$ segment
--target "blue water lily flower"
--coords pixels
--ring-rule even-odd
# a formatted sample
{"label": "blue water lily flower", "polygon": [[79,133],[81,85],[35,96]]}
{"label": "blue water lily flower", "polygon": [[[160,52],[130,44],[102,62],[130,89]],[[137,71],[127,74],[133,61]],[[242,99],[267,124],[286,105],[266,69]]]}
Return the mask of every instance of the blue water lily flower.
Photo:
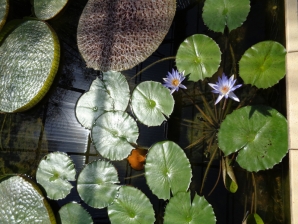
{"label": "blue water lily flower", "polygon": [[226,75],[223,72],[222,77],[223,78],[218,77],[218,82],[216,82],[216,84],[211,83],[207,83],[215,90],[212,90],[212,92],[219,95],[215,103],[215,106],[224,96],[227,100],[228,97],[238,102],[240,101],[238,97],[232,92],[243,85],[241,84],[234,86],[236,79],[234,79],[234,75],[233,75],[228,79]]}
{"label": "blue water lily flower", "polygon": [[172,73],[168,72],[168,74],[166,78],[164,78],[162,79],[166,82],[163,85],[171,90],[171,95],[175,90],[178,91],[180,87],[181,88],[186,89],[188,88],[180,83],[185,79],[184,72],[181,73],[177,71],[179,70],[172,69]]}

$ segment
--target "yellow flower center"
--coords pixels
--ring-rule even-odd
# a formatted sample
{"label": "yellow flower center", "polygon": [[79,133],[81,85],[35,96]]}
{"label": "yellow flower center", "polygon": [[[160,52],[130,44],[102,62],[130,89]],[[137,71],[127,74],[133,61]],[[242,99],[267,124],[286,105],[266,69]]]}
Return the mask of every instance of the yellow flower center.
{"label": "yellow flower center", "polygon": [[177,79],[173,79],[172,81],[172,85],[177,86],[179,86],[179,80]]}
{"label": "yellow flower center", "polygon": [[221,93],[224,94],[225,94],[231,89],[227,86],[223,86],[221,89]]}

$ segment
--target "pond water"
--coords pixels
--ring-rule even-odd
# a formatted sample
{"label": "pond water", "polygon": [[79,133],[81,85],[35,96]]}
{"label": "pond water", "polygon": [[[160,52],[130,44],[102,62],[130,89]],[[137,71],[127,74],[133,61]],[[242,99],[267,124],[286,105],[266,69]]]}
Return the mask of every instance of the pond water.
{"label": "pond water", "polygon": [[[58,34],[61,46],[61,63],[55,82],[46,96],[39,104],[30,110],[23,113],[11,114],[0,114],[0,174],[17,173],[25,173],[35,178],[36,168],[41,158],[49,152],[60,151],[68,153],[75,163],[77,172],[81,171],[85,164],[102,157],[94,149],[89,136],[89,132],[79,124],[75,116],[75,106],[78,99],[89,87],[92,81],[102,74],[87,67],[78,50],[76,40],[76,31],[79,18],[87,0],[70,0],[66,8],[55,18],[48,22]],[[231,62],[230,53],[221,34],[210,31],[203,23],[202,14],[203,0],[195,1],[178,1],[177,12],[170,30],[158,50],[144,62],[129,70],[122,72],[127,78],[131,91],[138,83],[148,80],[161,82],[166,75],[175,65],[173,60],[165,61],[155,65],[137,77],[131,78],[141,69],[162,58],[175,55],[180,44],[185,38],[197,33],[209,35],[217,42],[223,51],[223,61],[219,69],[219,73],[232,70],[234,66]],[[174,94],[176,102],[174,112],[168,121],[160,126],[148,128],[144,125],[139,124],[140,136],[138,140],[139,145],[149,147],[156,142],[168,139],[178,143],[185,151],[191,163],[193,173],[193,177],[190,189],[200,193],[203,178],[207,165],[210,160],[210,154],[205,152],[207,142],[188,148],[186,147],[198,139],[200,135],[198,128],[203,120],[193,104],[185,94],[179,92]],[[285,45],[284,18],[284,2],[276,0],[251,0],[251,10],[247,20],[242,27],[231,32],[230,42],[234,50],[234,56],[237,62],[245,50],[254,44],[264,40],[275,40]],[[241,223],[246,213],[250,210],[252,199],[251,179],[248,173],[239,167],[234,167],[239,186],[238,191],[233,194],[228,192],[220,179],[214,191],[208,196],[217,181],[219,170],[219,157],[215,157],[212,163],[202,193],[214,209],[218,224],[236,224]],[[272,170],[258,172],[255,176],[257,188],[257,212],[263,219],[265,223],[290,223],[289,205],[288,168],[288,160],[287,155],[281,163],[275,166]],[[157,223],[161,223],[166,202],[157,198],[149,189],[142,171],[133,170],[125,160],[112,163],[116,166],[121,184],[132,185],[143,191],[149,198],[154,207],[156,213]],[[261,90],[253,94],[250,103],[255,104],[261,103],[273,107],[285,115],[285,85],[284,80],[269,90]],[[75,201],[82,203],[92,216],[94,223],[109,223],[106,209],[94,209],[84,204],[74,187],[72,191],[65,199],[51,202],[55,211],[68,202]],[[30,0],[13,0],[11,4],[9,20],[31,15],[31,9]],[[202,86],[188,82],[187,85],[189,93],[199,105],[203,105],[195,89]]]}

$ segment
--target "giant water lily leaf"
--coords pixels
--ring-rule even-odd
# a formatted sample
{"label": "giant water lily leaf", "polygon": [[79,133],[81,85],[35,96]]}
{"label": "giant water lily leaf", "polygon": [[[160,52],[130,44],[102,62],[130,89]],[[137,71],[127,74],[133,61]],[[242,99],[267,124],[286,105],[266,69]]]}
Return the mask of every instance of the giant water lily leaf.
{"label": "giant water lily leaf", "polygon": [[77,202],[71,202],[61,207],[59,211],[59,216],[61,224],[83,224],[81,223],[88,224],[92,224],[93,222],[93,221],[90,215],[81,205],[76,203]]}
{"label": "giant water lily leaf", "polygon": [[175,143],[171,141],[163,141],[155,144],[150,148],[146,158],[145,171],[145,175],[147,183],[149,187],[156,196],[161,199],[170,199],[171,193],[174,195],[180,191],[185,191],[188,189],[191,179],[192,175],[189,161],[186,156],[183,150]]}
{"label": "giant water lily leaf", "polygon": [[4,25],[6,21],[7,16],[9,11],[9,0],[0,0],[0,31]]}
{"label": "giant water lily leaf", "polygon": [[248,106],[234,111],[224,119],[220,127],[218,135],[218,143],[221,150],[227,155],[238,151],[237,161],[241,167],[249,171],[257,171],[272,168],[275,164],[279,163],[288,152],[287,135],[287,122],[284,116],[274,109],[266,106]]}
{"label": "giant water lily leaf", "polygon": [[8,177],[0,178],[0,223],[37,223],[54,224],[56,223],[55,217],[49,205],[42,194],[40,189],[31,181],[26,178],[19,176],[12,176]]}
{"label": "giant water lily leaf", "polygon": [[128,83],[124,75],[123,75],[119,72],[113,71],[109,71],[107,72],[103,72],[103,77],[101,81],[98,77],[97,79],[93,81],[92,85],[90,86],[90,90],[92,90],[101,89],[105,91],[110,95],[114,102],[114,110],[125,111],[128,105],[129,100],[130,96],[130,92]]}
{"label": "giant water lily leaf", "polygon": [[254,85],[259,88],[266,88],[270,87],[274,85],[281,79],[285,76],[285,59],[286,51],[284,47],[280,44],[276,42],[272,41],[264,41],[254,45],[246,51],[240,60],[239,65],[239,74],[246,84],[250,84]]}
{"label": "giant water lily leaf", "polygon": [[114,166],[110,162],[102,160],[98,160],[90,163],[86,165],[79,175],[77,183],[77,189],[80,196],[84,201],[86,203],[90,206],[96,208],[103,208],[107,206],[112,203],[117,196],[117,190],[120,186],[115,184],[119,183],[119,181],[117,172]]}
{"label": "giant water lily leaf", "polygon": [[157,126],[162,124],[162,122],[166,120],[166,117],[169,117],[173,110],[174,106],[174,101],[173,97],[170,93],[170,91],[157,82],[151,81],[145,81],[136,86],[132,94],[131,101],[131,105],[134,113],[138,120],[142,123],[149,126]]}
{"label": "giant water lily leaf", "polygon": [[221,58],[221,53],[219,47],[214,40],[205,35],[200,34],[196,34],[191,36],[186,39],[181,43],[177,52],[176,59],[176,63],[177,67],[180,72],[185,71],[185,75],[189,75],[189,81],[195,81],[202,80],[207,77],[211,77],[217,70],[220,64]]}
{"label": "giant water lily leaf", "polygon": [[204,22],[208,27],[210,29],[216,32],[221,32],[223,33],[226,26],[228,27],[229,31],[241,26],[244,21],[245,21],[250,10],[250,1],[248,0],[206,0],[204,4],[202,17],[203,17]]}
{"label": "giant water lily leaf", "polygon": [[212,206],[210,205],[204,197],[200,197],[196,193],[192,201],[189,192],[180,192],[170,199],[165,211],[164,220],[164,224],[182,223],[193,224],[204,223],[209,224],[216,223],[216,220]]}
{"label": "giant water lily leaf", "polygon": [[135,144],[139,134],[138,129],[137,123],[135,121],[128,113],[120,111],[115,111],[113,112],[107,112],[102,115],[96,120],[91,132],[92,139],[95,147],[98,152],[103,156],[111,160],[121,160],[127,157],[130,153],[133,148],[131,145],[131,142]]}
{"label": "giant water lily leaf", "polygon": [[[0,53],[1,57],[0,64],[0,111],[7,112],[14,112],[27,110],[39,102],[49,89],[58,69],[60,54],[60,47],[58,39],[56,35],[50,27],[44,22],[36,20],[27,20],[20,25],[9,34],[2,42],[0,46]],[[5,33],[5,28],[1,31]]]}
{"label": "giant water lily leaf", "polygon": [[34,0],[34,10],[36,17],[42,20],[48,20],[52,18],[58,14],[64,7],[67,4],[68,0]]}
{"label": "giant water lily leaf", "polygon": [[70,158],[66,153],[59,152],[55,152],[47,155],[40,161],[36,174],[36,179],[39,184],[45,189],[48,198],[56,200],[61,199],[67,196],[70,192],[73,187],[69,181],[75,181],[75,177],[76,173],[75,169],[74,164]]}
{"label": "giant water lily leaf", "polygon": [[152,205],[146,195],[139,190],[135,188],[128,186],[122,186],[119,190],[119,194],[118,198],[114,201],[112,205],[108,206],[108,213],[111,223],[139,224],[152,224],[155,222],[155,218],[154,211]]}

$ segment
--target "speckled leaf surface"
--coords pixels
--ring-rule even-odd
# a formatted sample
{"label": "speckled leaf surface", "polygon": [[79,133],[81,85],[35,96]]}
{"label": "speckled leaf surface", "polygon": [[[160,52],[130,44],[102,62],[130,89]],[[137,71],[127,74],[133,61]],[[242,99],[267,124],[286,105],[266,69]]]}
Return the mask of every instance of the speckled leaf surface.
{"label": "speckled leaf surface", "polygon": [[177,144],[171,141],[163,141],[155,144],[149,149],[146,160],[145,169],[145,175],[147,183],[152,192],[160,199],[170,199],[171,193],[174,195],[180,191],[187,191],[192,177],[192,173],[189,161],[184,152]]}
{"label": "speckled leaf surface", "polygon": [[93,224],[93,221],[89,213],[79,204],[75,202],[71,202],[62,206],[59,211],[59,216],[61,223],[62,224]]}
{"label": "speckled leaf surface", "polygon": [[39,184],[45,189],[48,198],[56,200],[64,198],[68,195],[73,187],[69,181],[75,181],[76,170],[75,169],[74,164],[70,157],[65,153],[59,152],[55,152],[47,155],[40,161],[36,174],[36,179]]}
{"label": "speckled leaf surface", "polygon": [[110,162],[102,160],[98,160],[90,163],[86,165],[79,175],[77,183],[77,189],[80,196],[83,200],[86,203],[90,206],[96,208],[102,208],[106,207],[112,203],[117,196],[118,192],[119,185],[115,185],[119,182],[117,170],[115,168]]}
{"label": "speckled leaf surface", "polygon": [[112,205],[108,206],[108,213],[111,223],[140,224],[140,223],[145,224],[153,224],[155,221],[155,216],[154,211],[152,205],[146,195],[139,190],[133,187],[127,186],[122,186],[119,190],[119,194],[118,198],[114,201]]}
{"label": "speckled leaf surface", "polygon": [[0,53],[1,57],[0,64],[0,111],[7,112],[17,112],[27,110],[39,102],[49,89],[58,69],[60,54],[60,47],[58,38],[51,28],[44,22],[36,20],[27,20],[12,31],[0,45]]}
{"label": "speckled leaf surface", "polygon": [[34,0],[34,10],[36,17],[42,20],[48,20],[52,18],[58,14],[65,6],[67,4],[68,0]]}
{"label": "speckled leaf surface", "polygon": [[9,11],[9,0],[0,0],[0,31],[4,25],[6,21],[7,16]]}

